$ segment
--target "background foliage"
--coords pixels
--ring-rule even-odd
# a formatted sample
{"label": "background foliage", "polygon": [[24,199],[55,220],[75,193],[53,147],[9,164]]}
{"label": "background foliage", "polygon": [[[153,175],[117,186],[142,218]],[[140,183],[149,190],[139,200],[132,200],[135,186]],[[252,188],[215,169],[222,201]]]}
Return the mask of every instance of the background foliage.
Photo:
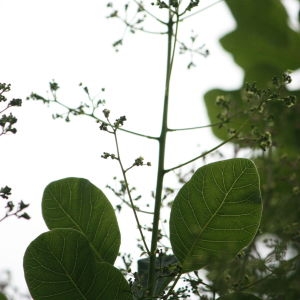
{"label": "background foliage", "polygon": [[[290,28],[290,21],[284,7],[280,1],[253,1],[249,0],[241,1],[227,0],[226,2],[232,13],[237,23],[237,29],[223,37],[220,41],[223,47],[232,54],[236,63],[244,69],[244,84],[256,82],[255,88],[250,91],[254,97],[246,97],[243,89],[228,91],[217,89],[206,92],[205,99],[209,115],[212,122],[219,121],[218,115],[223,112],[215,103],[215,97],[222,95],[230,104],[231,117],[227,115],[228,121],[227,125],[221,128],[214,127],[213,131],[215,135],[222,139],[226,139],[230,130],[239,128],[245,117],[249,115],[251,121],[243,128],[240,137],[234,141],[238,149],[248,145],[250,141],[262,141],[267,131],[273,147],[268,151],[258,155],[254,152],[253,157],[261,175],[262,189],[262,194],[264,201],[264,211],[261,227],[261,237],[257,239],[266,244],[269,255],[252,257],[256,247],[244,254],[246,259],[239,258],[232,264],[224,267],[224,274],[220,277],[220,270],[211,270],[209,277],[216,279],[215,286],[220,290],[238,289],[242,286],[248,286],[248,290],[268,299],[298,299],[300,295],[299,283],[300,279],[299,259],[300,225],[299,221],[300,211],[299,199],[300,165],[299,147],[300,125],[300,102],[289,103],[294,94],[299,100],[300,90],[289,92],[286,98],[263,107],[259,113],[255,111],[247,112],[243,111],[250,101],[253,105],[257,105],[263,98],[270,99],[269,91],[257,92],[264,87],[271,87],[283,79],[275,76],[289,69],[296,70],[300,68],[300,58],[299,53],[300,45],[299,18],[297,27]],[[249,284],[249,278],[257,280],[257,285]],[[284,106],[294,105],[293,109],[284,109]],[[253,143],[253,148],[257,148],[257,144]],[[286,253],[290,258],[286,259]],[[285,88],[278,86],[281,90]]]}

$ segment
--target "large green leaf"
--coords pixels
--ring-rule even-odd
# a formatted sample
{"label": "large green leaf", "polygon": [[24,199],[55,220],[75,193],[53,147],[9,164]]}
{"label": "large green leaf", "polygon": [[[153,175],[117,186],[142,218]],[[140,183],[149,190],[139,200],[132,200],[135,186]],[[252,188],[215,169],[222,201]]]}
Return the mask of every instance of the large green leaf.
{"label": "large green leaf", "polygon": [[120,234],[115,214],[113,208],[103,192],[87,180],[80,178],[66,178],[51,183],[46,187],[43,195],[42,206],[43,217],[49,229],[60,228],[72,228],[79,231],[89,240],[91,248],[95,251],[99,260],[103,260],[113,264],[117,256],[120,244]]}
{"label": "large green leaf", "polygon": [[[256,82],[259,88],[266,88],[270,87],[272,77],[279,75],[289,69],[294,70],[300,68],[300,57],[298,53],[300,48],[300,35],[289,26],[287,13],[281,1],[275,0],[244,0],[240,1],[232,0],[225,0],[236,22],[236,29],[223,37],[220,41],[225,50],[231,53],[235,61],[244,71],[244,82],[243,87],[246,82]],[[231,114],[235,116],[228,125],[220,128],[216,126],[212,128],[215,135],[225,141],[228,137],[228,128],[240,129],[238,128],[250,117],[242,113],[238,113],[245,109],[245,104],[242,99],[242,92],[240,89],[232,91],[223,91],[218,89],[214,89],[206,93],[204,97],[208,113],[211,123],[215,123],[220,121],[217,116],[220,112],[220,108],[215,105],[216,97],[222,95],[228,97],[234,105],[231,108]],[[300,132],[298,119],[300,108],[300,104],[296,105],[298,106],[289,111],[277,105],[271,106],[270,111],[273,117],[274,127],[272,134],[274,133],[276,137],[275,144],[288,151],[298,152],[300,147],[294,147],[293,143],[300,140],[298,138]],[[258,125],[270,131],[265,124],[265,120],[261,119],[262,120],[253,124]],[[243,131],[249,131],[249,127],[253,126],[250,121],[249,126],[243,126]],[[233,140],[241,146],[246,146],[242,141]],[[299,97],[300,92],[291,92]]]}
{"label": "large green leaf", "polygon": [[213,163],[200,168],[196,172],[192,177],[181,189],[175,199],[171,210],[170,223],[170,237],[172,248],[184,271],[190,271],[198,269],[206,265],[209,261],[215,257],[232,257],[249,244],[255,236],[260,222],[262,211],[262,205],[259,182],[259,178],[257,170],[253,162],[247,159],[236,158]]}
{"label": "large green leaf", "polygon": [[[245,0],[241,1],[231,0],[225,0],[236,21],[237,25],[236,29],[225,36],[220,40],[223,47],[232,54],[237,64],[241,66],[246,72],[245,76],[247,81],[263,81],[264,85],[271,77],[288,69],[294,69],[299,68],[300,64],[299,47],[300,49],[300,37],[298,32],[296,32],[289,27],[287,13],[281,1],[275,0]],[[254,67],[261,66],[261,75],[256,71],[251,72]],[[258,10],[264,12],[259,14]],[[272,73],[266,76],[271,70]],[[264,66],[267,70],[262,70]]]}
{"label": "large green leaf", "polygon": [[96,260],[87,240],[81,233],[73,229],[54,229],[37,237],[28,247],[25,253],[24,262],[25,278],[31,294],[35,300],[43,299],[64,300],[68,299],[77,300],[81,299],[90,300],[101,300],[114,299],[123,300],[132,299],[129,286],[120,271],[108,263],[104,262],[100,263]]}

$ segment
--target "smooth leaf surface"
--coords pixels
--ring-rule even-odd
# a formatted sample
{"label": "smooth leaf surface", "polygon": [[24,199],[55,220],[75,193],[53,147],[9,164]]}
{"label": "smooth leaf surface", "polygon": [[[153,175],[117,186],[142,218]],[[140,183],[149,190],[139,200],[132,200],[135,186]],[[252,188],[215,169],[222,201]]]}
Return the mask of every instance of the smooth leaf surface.
{"label": "smooth leaf surface", "polygon": [[120,243],[120,232],[113,208],[103,192],[86,179],[80,178],[66,178],[51,183],[46,187],[43,195],[42,206],[43,217],[49,229],[60,228],[72,228],[79,231],[89,240],[91,248],[95,251],[99,260],[103,260],[113,264],[118,254]]}
{"label": "smooth leaf surface", "polygon": [[196,270],[202,267],[215,257],[232,257],[251,242],[257,231],[260,222],[262,211],[262,206],[259,182],[259,178],[256,167],[251,160],[238,158],[212,163],[200,168],[196,172],[192,177],[181,189],[175,199],[171,210],[170,223],[170,238],[174,254],[179,261],[184,271],[189,271]]}
{"label": "smooth leaf surface", "polygon": [[29,245],[25,253],[24,260],[24,264],[25,278],[31,294],[35,300],[44,299],[63,300],[70,299],[75,300],[79,299],[100,300],[114,299],[123,300],[132,299],[129,286],[120,271],[108,263],[98,263],[92,251],[86,238],[79,232],[73,229],[54,229],[39,236]]}

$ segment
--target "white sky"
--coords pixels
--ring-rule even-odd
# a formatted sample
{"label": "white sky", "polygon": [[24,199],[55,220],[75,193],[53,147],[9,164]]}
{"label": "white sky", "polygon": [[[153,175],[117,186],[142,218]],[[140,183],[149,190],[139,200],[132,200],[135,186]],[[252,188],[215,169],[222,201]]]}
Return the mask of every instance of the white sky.
{"label": "white sky", "polygon": [[[40,205],[44,187],[53,180],[69,176],[87,178],[110,195],[105,186],[112,181],[112,176],[120,175],[116,162],[101,160],[102,151],[114,152],[114,146],[110,135],[100,132],[97,125],[91,120],[78,118],[67,124],[61,120],[53,121],[51,115],[58,110],[35,102],[24,101],[32,91],[45,95],[50,80],[55,79],[61,87],[61,100],[70,103],[84,98],[84,94],[78,86],[80,82],[88,86],[92,95],[101,94],[101,88],[106,87],[105,98],[113,116],[126,115],[128,121],[125,127],[142,133],[159,135],[164,83],[166,37],[143,34],[127,35],[119,54],[112,49],[112,43],[121,37],[124,31],[124,25],[114,20],[107,20],[106,1],[87,0],[0,0],[1,56],[0,82],[12,83],[11,97],[22,98],[24,102],[23,107],[11,110],[18,117],[17,134],[0,137],[1,162],[0,177],[0,186],[9,185],[13,190],[12,201],[22,200],[30,205],[28,212],[33,218],[29,221],[12,218],[0,223],[1,246],[0,251],[0,271],[7,268],[13,271],[14,283],[24,290],[26,285],[23,278],[22,259],[25,249],[34,238],[47,229],[42,219]],[[187,20],[180,30],[179,39],[187,41],[192,28],[199,36],[199,44],[205,43],[211,54],[208,58],[194,57],[198,67],[188,71],[189,56],[178,56],[175,63],[170,108],[170,127],[188,127],[208,124],[202,98],[203,93],[213,87],[234,88],[241,86],[242,72],[232,61],[231,57],[220,48],[217,39],[234,28],[234,23],[225,5],[221,3]],[[157,146],[154,142],[126,135],[121,135],[120,144],[125,161],[131,162],[140,155],[153,163],[153,168],[141,168],[134,170],[130,177],[134,185],[148,197],[154,186]],[[169,136],[167,151],[167,167],[187,160],[219,143],[207,130]],[[215,1],[202,0],[200,7],[204,7]],[[126,240],[135,243],[135,236],[126,236]],[[126,227],[129,220],[120,219],[120,223]],[[128,1],[117,1],[124,4]]]}

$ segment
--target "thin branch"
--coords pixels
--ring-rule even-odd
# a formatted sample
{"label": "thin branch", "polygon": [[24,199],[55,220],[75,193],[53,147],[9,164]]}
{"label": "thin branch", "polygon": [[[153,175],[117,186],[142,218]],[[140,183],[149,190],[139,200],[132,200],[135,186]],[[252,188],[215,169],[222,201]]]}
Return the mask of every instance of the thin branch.
{"label": "thin branch", "polygon": [[[69,112],[74,113],[74,112],[79,115],[83,115],[95,119],[97,123],[106,123],[108,122],[104,121],[96,116],[95,116],[94,112],[95,110],[94,108],[92,113],[88,113],[84,112],[84,113],[81,112],[75,108],[71,108],[56,99],[56,96],[54,100],[48,100],[49,102],[53,102],[67,109]],[[150,139],[158,140],[159,138],[157,137],[143,134],[129,130],[119,127],[118,130],[138,136]],[[113,124],[110,124],[110,126],[114,129],[116,129]]]}
{"label": "thin branch", "polygon": [[0,220],[0,222],[1,222],[8,217],[12,215],[5,214]]}
{"label": "thin branch", "polygon": [[12,106],[8,104],[7,107],[5,107],[2,111],[1,109],[0,114],[7,110]]}
{"label": "thin branch", "polygon": [[139,7],[143,9],[144,13],[145,12],[154,19],[160,23],[166,25],[167,25],[169,24],[165,22],[160,19],[153,14],[149,11],[146,9],[145,8],[141,3],[136,0],[133,0]]}
{"label": "thin branch", "polygon": [[177,275],[177,276],[174,281],[167,294],[165,296],[164,295],[162,299],[167,299],[171,294],[179,280],[182,274],[182,272],[179,272]]}
{"label": "thin branch", "polygon": [[172,50],[173,48],[173,52],[171,56],[170,67],[170,74],[171,74],[174,62],[175,53],[177,41],[178,31],[179,22],[178,21],[178,13],[176,10],[176,18],[175,27],[175,31],[174,35],[172,31],[172,33],[173,39],[174,37],[173,45]]}
{"label": "thin branch", "polygon": [[226,140],[219,144],[213,148],[192,159],[186,162],[169,169],[167,169],[166,168],[165,173],[167,173],[171,171],[175,170],[193,162],[205,156],[221,147],[233,139],[237,136],[237,133],[235,134]]}
{"label": "thin branch", "polygon": [[[122,162],[120,158],[120,153],[118,140],[116,131],[118,130],[116,129],[114,129],[114,136],[117,153],[118,159],[119,164],[121,169],[125,184],[127,193],[131,204],[132,209],[137,225],[143,244],[148,255],[150,255],[150,251],[147,245],[144,235],[142,231],[142,227],[140,224],[139,220],[133,201],[129,187],[129,186],[125,170],[123,166]],[[109,125],[112,126],[112,124]]]}
{"label": "thin branch", "polygon": [[10,213],[12,214],[7,213],[0,219],[0,223],[1,222],[5,219],[9,217],[14,216],[19,217],[17,213],[20,211],[16,211],[18,212]]}
{"label": "thin branch", "polygon": [[[188,18],[193,16],[210,8],[224,1],[225,0],[219,0],[199,10],[184,17],[179,20],[180,22],[183,21]],[[180,16],[186,13],[187,11],[185,10]]]}
{"label": "thin branch", "polygon": [[251,283],[246,286],[244,286],[240,289],[242,290],[246,290],[251,287],[258,284],[258,283],[262,282],[267,279],[273,275],[275,274],[273,273],[271,273],[267,275],[266,276],[255,281]]}
{"label": "thin branch", "polygon": [[182,131],[193,130],[207,128],[217,126],[224,124],[224,122],[216,122],[218,123],[214,123],[206,125],[192,127],[184,128],[169,128],[168,130],[169,132]]}
{"label": "thin branch", "polygon": [[153,212],[143,210],[138,207],[134,205],[134,207],[131,206],[133,205],[124,199],[122,199],[122,202],[126,204],[126,205],[132,209],[134,209],[139,212],[142,213],[149,214],[153,215]]}
{"label": "thin branch", "polygon": [[[167,31],[163,32],[164,31],[158,32],[160,31],[152,31],[145,29],[141,27],[137,27],[131,24],[125,19],[118,16],[118,19],[123,22],[126,26],[132,29],[137,31],[141,31],[145,33],[160,35],[167,34]],[[124,37],[126,35],[123,35],[123,39]]]}

